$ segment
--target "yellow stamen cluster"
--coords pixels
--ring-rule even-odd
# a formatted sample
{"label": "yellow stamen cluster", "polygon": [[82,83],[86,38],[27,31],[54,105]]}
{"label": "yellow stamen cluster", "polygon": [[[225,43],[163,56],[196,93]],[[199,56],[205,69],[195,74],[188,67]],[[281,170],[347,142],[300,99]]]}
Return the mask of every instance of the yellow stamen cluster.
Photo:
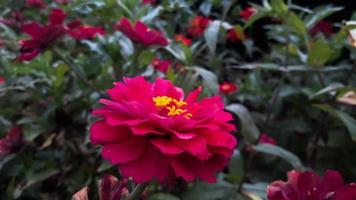
{"label": "yellow stamen cluster", "polygon": [[154,102],[156,107],[161,109],[162,108],[166,108],[168,111],[167,116],[173,117],[171,116],[181,115],[185,113],[184,117],[188,118],[188,119],[192,117],[192,115],[191,113],[187,113],[187,109],[183,109],[182,106],[186,106],[187,104],[187,102],[180,100],[175,99],[167,96],[158,96],[153,98],[153,102]]}

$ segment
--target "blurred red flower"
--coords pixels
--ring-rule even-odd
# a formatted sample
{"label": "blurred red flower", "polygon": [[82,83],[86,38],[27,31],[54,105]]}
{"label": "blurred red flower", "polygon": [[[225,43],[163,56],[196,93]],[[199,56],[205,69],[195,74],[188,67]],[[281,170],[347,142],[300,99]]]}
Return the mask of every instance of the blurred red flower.
{"label": "blurred red flower", "polygon": [[312,35],[317,35],[318,33],[322,33],[326,36],[328,37],[332,35],[332,27],[333,29],[331,22],[324,21],[320,21],[314,25],[310,30],[309,33]]}
{"label": "blurred red flower", "polygon": [[277,144],[276,140],[271,137],[265,133],[262,133],[259,139],[259,143],[261,143],[275,145]]}
{"label": "blurred red flower", "polygon": [[15,126],[11,128],[6,135],[6,136],[1,139],[0,140],[0,156],[4,156],[17,151],[21,146],[23,143],[22,127],[20,126]]}
{"label": "blurred red flower", "polygon": [[44,9],[46,6],[45,2],[42,0],[26,0],[26,5],[30,7],[36,7],[40,9]]}
{"label": "blurred red flower", "polygon": [[156,3],[156,0],[143,0],[143,3],[146,4],[152,4]]}
{"label": "blurred red flower", "polygon": [[245,35],[244,34],[242,35],[239,33],[233,28],[232,28],[228,30],[227,39],[232,42],[236,42],[241,41],[245,39]]}
{"label": "blurred red flower", "polygon": [[6,79],[4,77],[0,76],[0,85],[5,83],[6,81]]}
{"label": "blurred red flower", "polygon": [[353,200],[356,188],[354,185],[344,186],[343,179],[339,172],[331,170],[326,171],[324,177],[320,177],[314,172],[300,172],[293,170],[288,173],[288,182],[276,181],[270,184],[267,189],[267,196],[269,200],[341,200],[340,197],[348,197],[341,199],[344,200]]}
{"label": "blurred red flower", "polygon": [[163,60],[156,58],[154,58],[151,63],[152,66],[156,69],[164,73],[166,73],[168,69],[168,67],[173,63],[169,60]]}
{"label": "blurred red flower", "polygon": [[113,164],[117,164],[123,177],[132,177],[135,182],[142,183],[155,179],[162,183],[165,182],[172,183],[180,177],[187,181],[199,180],[211,182],[217,181],[214,174],[226,166],[236,144],[236,139],[230,132],[235,130],[235,126],[229,123],[233,118],[231,114],[224,111],[224,104],[219,96],[204,98],[198,102],[198,97],[201,91],[200,87],[189,94],[185,100],[183,90],[173,85],[169,80],[158,79],[153,83],[147,82],[142,76],[133,78],[124,78],[124,82],[114,82],[114,88],[107,91],[112,100],[104,99],[99,101],[106,106],[93,110],[93,115],[101,117],[100,121],[95,122],[90,129],[90,139],[93,144],[103,145],[102,156]]}
{"label": "blurred red flower", "polygon": [[31,39],[24,40],[20,41],[20,53],[19,60],[24,61],[24,60],[28,61],[33,59],[39,54],[51,45],[58,39],[68,33],[71,36],[76,39],[87,39],[93,37],[97,34],[104,34],[104,31],[100,28],[82,25],[78,20],[76,20],[66,26],[64,24],[66,14],[63,10],[59,9],[53,9],[48,18],[50,24],[44,25],[35,22],[23,24],[21,28],[24,33],[30,35]]}
{"label": "blurred red flower", "polygon": [[122,17],[118,23],[116,25],[116,29],[122,32],[123,33],[134,42],[142,44],[147,46],[150,45],[159,45],[164,46],[168,45],[168,42],[166,38],[162,36],[162,34],[158,31],[149,29],[145,24],[140,21],[138,21],[133,24],[126,18]]}
{"label": "blurred red flower", "polygon": [[254,8],[250,6],[250,7],[245,8],[245,9],[240,12],[240,17],[241,17],[245,20],[247,20],[258,11]]}
{"label": "blurred red flower", "polygon": [[224,82],[219,85],[219,89],[220,93],[225,94],[229,94],[234,92],[238,90],[237,84],[236,86],[234,83],[230,82]]}
{"label": "blurred red flower", "polygon": [[94,37],[97,35],[104,35],[105,33],[104,29],[102,27],[98,27],[86,25],[82,25],[80,21],[79,20],[75,20],[67,25],[67,26],[69,29],[68,33],[72,38],[80,40],[83,39],[89,39]]}
{"label": "blurred red flower", "polygon": [[210,19],[206,17],[202,16],[195,16],[190,22],[190,26],[187,31],[188,31],[188,34],[193,37],[197,37],[202,35],[209,24],[210,23]]}
{"label": "blurred red flower", "polygon": [[189,46],[193,43],[192,42],[191,39],[188,38],[181,34],[177,34],[179,35],[175,35],[174,38],[175,40],[181,42],[186,45]]}
{"label": "blurred red flower", "polygon": [[[127,195],[128,195],[128,188],[127,179],[119,180],[115,177],[110,175],[104,175],[100,180],[98,188],[99,194],[99,200],[118,200]],[[85,187],[73,195],[72,199],[75,200],[89,200],[88,193],[88,187]]]}

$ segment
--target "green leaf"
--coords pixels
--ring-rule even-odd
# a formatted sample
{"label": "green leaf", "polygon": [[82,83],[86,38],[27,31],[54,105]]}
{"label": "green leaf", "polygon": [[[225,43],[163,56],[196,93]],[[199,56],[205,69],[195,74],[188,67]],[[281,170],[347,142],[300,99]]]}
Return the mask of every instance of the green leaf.
{"label": "green leaf", "polygon": [[207,200],[213,200],[228,199],[235,194],[237,189],[236,186],[235,186],[224,181],[221,180],[216,183],[212,184],[200,182],[198,182],[194,185],[192,189],[189,190],[182,195],[182,200],[200,200],[198,199]]}
{"label": "green leaf", "polygon": [[230,182],[236,183],[242,181],[244,171],[244,167],[243,166],[244,162],[241,154],[240,151],[236,150],[233,153],[233,154],[230,159],[229,165],[228,169],[229,168],[227,176],[227,180],[232,181]]}
{"label": "green leaf", "polygon": [[285,3],[284,0],[271,0],[271,4],[270,4],[272,8],[272,12],[276,12],[275,13],[283,15],[287,13],[288,9],[288,7]]}
{"label": "green leaf", "polygon": [[215,53],[217,42],[219,32],[221,23],[217,21],[214,21],[210,23],[208,27],[205,31],[204,33],[204,37],[209,49],[211,54],[214,55],[215,55]]}
{"label": "green leaf", "polygon": [[307,29],[304,22],[300,19],[300,17],[295,14],[296,13],[290,12],[288,16],[289,16],[289,21],[288,21],[290,24],[296,31],[298,33],[301,35],[303,35],[307,33]]}
{"label": "green leaf", "polygon": [[275,145],[267,144],[259,144],[254,146],[253,145],[253,149],[259,152],[260,152],[277,156],[283,159],[292,165],[295,169],[302,170],[304,169],[304,166],[302,164],[302,163],[298,157],[294,154],[289,151],[284,149],[281,147]]}
{"label": "green leaf", "polygon": [[346,113],[342,111],[336,110],[332,107],[328,105],[324,104],[316,104],[318,105],[314,105],[314,106],[327,112],[335,117],[339,118],[344,124],[347,128],[353,141],[356,142],[356,120],[352,117]]}
{"label": "green leaf", "polygon": [[152,51],[146,50],[144,51],[142,51],[139,56],[138,60],[139,64],[139,66],[145,66],[151,63],[151,62],[154,57],[154,53],[150,52]]}
{"label": "green leaf", "polygon": [[320,90],[308,98],[313,99],[314,99],[314,98],[324,94],[327,93],[335,91],[341,88],[344,88],[343,84],[339,83],[331,83],[330,85]]}
{"label": "green leaf", "polygon": [[194,70],[200,75],[203,80],[204,87],[203,88],[203,89],[207,89],[207,91],[211,94],[215,95],[218,94],[218,80],[216,74],[206,69],[199,67],[193,67]]}
{"label": "green leaf", "polygon": [[333,7],[329,5],[325,6],[321,6],[314,9],[312,15],[308,18],[307,19],[306,23],[306,27],[311,28],[318,22],[334,13],[339,11],[343,9],[342,7]]}
{"label": "green leaf", "polygon": [[171,194],[167,193],[158,193],[154,194],[147,199],[149,200],[179,200],[179,198]]}
{"label": "green leaf", "polygon": [[307,61],[307,62],[310,66],[317,67],[323,66],[326,62],[327,63],[330,57],[333,52],[329,45],[322,39],[318,39],[320,40],[317,40],[313,47],[309,50]]}
{"label": "green leaf", "polygon": [[260,133],[260,132],[254,122],[248,110],[243,105],[239,104],[231,104],[227,106],[226,109],[236,114],[239,118],[241,122],[241,132],[243,136],[249,144],[255,144],[258,140]]}
{"label": "green leaf", "polygon": [[251,183],[247,183],[243,184],[242,189],[242,193],[249,197],[249,198],[253,200],[258,199],[265,199],[266,195],[266,191],[267,189],[268,183],[260,182],[252,184]]}

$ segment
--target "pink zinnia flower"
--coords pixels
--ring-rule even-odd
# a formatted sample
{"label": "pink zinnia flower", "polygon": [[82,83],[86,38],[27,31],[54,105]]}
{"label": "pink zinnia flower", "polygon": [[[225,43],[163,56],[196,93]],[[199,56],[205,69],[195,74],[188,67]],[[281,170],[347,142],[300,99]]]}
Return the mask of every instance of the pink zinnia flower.
{"label": "pink zinnia flower", "polygon": [[63,10],[59,9],[53,9],[48,18],[50,24],[44,25],[35,22],[22,25],[22,31],[27,34],[30,35],[31,39],[25,40],[20,41],[20,53],[19,60],[24,61],[24,60],[28,61],[33,59],[51,45],[57,40],[62,37],[69,32],[69,35],[76,39],[87,39],[93,37],[97,34],[104,34],[103,30],[100,28],[82,25],[78,20],[76,20],[66,26],[64,22],[66,14]]}
{"label": "pink zinnia flower", "polygon": [[157,45],[164,46],[168,45],[168,42],[166,38],[158,31],[149,29],[145,24],[140,21],[138,21],[133,24],[126,18],[122,17],[118,23],[116,25],[116,29],[122,32],[123,33],[134,42],[142,44],[147,46],[152,45]]}
{"label": "pink zinnia flower", "polygon": [[100,102],[104,107],[93,110],[93,115],[102,118],[90,127],[90,139],[93,144],[103,145],[102,156],[113,164],[117,164],[123,177],[132,177],[135,182],[142,183],[154,180],[171,183],[180,177],[186,181],[193,181],[197,179],[210,182],[216,182],[215,174],[226,166],[236,144],[236,139],[230,132],[235,131],[235,125],[227,123],[233,119],[231,114],[223,110],[224,106],[220,96],[204,98],[198,102],[198,97],[201,91],[201,87],[190,93],[185,99],[183,89],[174,86],[169,80],[157,79],[153,84],[141,77],[125,78],[123,82],[115,82],[113,88],[107,91],[111,100],[101,98]]}
{"label": "pink zinnia flower", "polygon": [[259,143],[266,144],[276,145],[277,144],[276,140],[271,137],[265,133],[262,133],[259,139]]}
{"label": "pink zinnia flower", "polygon": [[30,61],[52,44],[59,38],[65,35],[66,31],[65,27],[62,25],[66,16],[63,10],[57,9],[53,9],[48,18],[50,23],[44,26],[40,24],[35,22],[22,25],[21,29],[26,34],[30,35],[31,39],[25,40],[20,41],[21,48],[20,49],[20,53],[21,53],[19,58],[21,61],[25,60]]}
{"label": "pink zinnia flower", "polygon": [[187,31],[190,36],[195,37],[201,36],[204,32],[205,30],[208,26],[210,22],[210,19],[208,17],[200,16],[195,16],[190,22],[190,26]]}
{"label": "pink zinnia flower", "polygon": [[15,126],[9,130],[5,137],[0,139],[0,156],[4,156],[17,151],[21,146],[23,143],[23,139],[22,130],[21,126]]}
{"label": "pink zinnia flower", "polygon": [[0,76],[0,85],[5,83],[6,81],[6,79],[4,77]]}
{"label": "pink zinnia flower", "polygon": [[245,39],[245,35],[243,34],[238,33],[234,28],[232,28],[228,30],[227,39],[232,42],[237,42],[241,41]]}
{"label": "pink zinnia flower", "polygon": [[288,173],[288,182],[276,181],[270,184],[267,189],[267,196],[269,200],[341,200],[340,198],[335,198],[335,197],[344,195],[344,197],[349,197],[343,200],[354,200],[350,197],[354,197],[356,187],[352,186],[344,186],[343,179],[339,172],[331,170],[326,171],[324,177],[320,177],[314,172],[300,172],[293,170]]}
{"label": "pink zinnia flower", "polygon": [[[98,188],[99,194],[99,200],[118,200],[128,195],[128,186],[127,182],[129,182],[125,179],[121,180],[119,180],[115,177],[110,175],[104,175],[100,180]],[[85,187],[73,195],[72,199],[77,200],[89,200],[88,193],[88,187]]]}
{"label": "pink zinnia flower", "polygon": [[151,63],[152,66],[156,69],[164,73],[166,73],[169,67],[172,63],[170,60],[163,60],[156,58],[154,58]]}
{"label": "pink zinnia flower", "polygon": [[67,25],[67,26],[69,29],[68,33],[72,38],[80,40],[83,39],[89,39],[94,37],[97,35],[104,35],[105,33],[104,29],[102,27],[98,27],[86,25],[82,25],[82,24],[79,20],[75,20]]}
{"label": "pink zinnia flower", "polygon": [[258,11],[254,8],[250,6],[250,7],[245,8],[245,9],[240,12],[240,17],[241,17],[245,20],[247,20]]}
{"label": "pink zinnia flower", "polygon": [[224,82],[219,85],[219,89],[220,93],[225,94],[229,94],[234,92],[237,91],[238,88],[237,85],[231,82]]}
{"label": "pink zinnia flower", "polygon": [[188,38],[183,35],[179,34],[177,35],[175,35],[174,38],[175,40],[181,42],[186,45],[189,46],[193,43],[192,42],[191,39]]}
{"label": "pink zinnia flower", "polygon": [[45,2],[42,0],[26,0],[26,5],[30,7],[33,6],[31,7],[36,7],[40,9],[44,9],[46,6]]}
{"label": "pink zinnia flower", "polygon": [[332,35],[332,28],[333,28],[331,23],[326,21],[320,21],[314,25],[315,26],[311,28],[309,32],[312,35],[317,35],[318,33],[322,33],[326,36],[328,37]]}

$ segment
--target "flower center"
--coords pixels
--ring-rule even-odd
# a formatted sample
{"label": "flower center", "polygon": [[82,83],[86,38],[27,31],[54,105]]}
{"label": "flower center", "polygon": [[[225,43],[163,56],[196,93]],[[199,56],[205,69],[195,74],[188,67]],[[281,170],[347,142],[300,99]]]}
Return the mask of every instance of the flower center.
{"label": "flower center", "polygon": [[164,113],[168,116],[171,117],[184,114],[184,117],[189,119],[190,118],[192,117],[192,114],[186,111],[188,110],[183,107],[186,107],[188,105],[187,102],[170,97],[166,96],[156,96],[158,97],[153,97],[153,101],[158,109],[160,111]]}

